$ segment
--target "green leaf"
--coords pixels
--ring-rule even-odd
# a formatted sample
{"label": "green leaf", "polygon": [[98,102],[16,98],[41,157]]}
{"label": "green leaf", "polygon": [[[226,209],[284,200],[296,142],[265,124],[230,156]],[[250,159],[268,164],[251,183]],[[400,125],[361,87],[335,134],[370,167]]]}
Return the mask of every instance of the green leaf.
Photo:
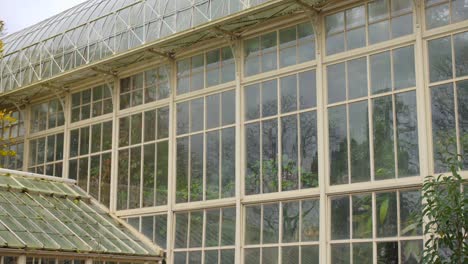
{"label": "green leaf", "polygon": [[384,224],[385,221],[388,213],[389,201],[388,197],[387,199],[386,198],[382,203],[380,209],[380,223],[383,224]]}

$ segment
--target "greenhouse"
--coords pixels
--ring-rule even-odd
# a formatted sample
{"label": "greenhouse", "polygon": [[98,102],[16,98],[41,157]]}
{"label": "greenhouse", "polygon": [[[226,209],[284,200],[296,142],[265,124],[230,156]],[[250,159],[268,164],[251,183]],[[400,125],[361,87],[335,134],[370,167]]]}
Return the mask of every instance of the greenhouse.
{"label": "greenhouse", "polygon": [[[28,28],[4,37],[5,49],[0,60],[0,109],[7,109],[15,119],[1,124],[2,145],[8,147],[0,162],[5,169],[0,175],[0,208],[0,264],[32,262],[52,264],[104,262],[194,264],[420,263],[425,239],[419,218],[422,210],[421,188],[425,176],[449,172],[446,161],[453,153],[465,154],[468,147],[468,0],[90,0]],[[468,179],[468,172],[461,171],[462,178]]]}

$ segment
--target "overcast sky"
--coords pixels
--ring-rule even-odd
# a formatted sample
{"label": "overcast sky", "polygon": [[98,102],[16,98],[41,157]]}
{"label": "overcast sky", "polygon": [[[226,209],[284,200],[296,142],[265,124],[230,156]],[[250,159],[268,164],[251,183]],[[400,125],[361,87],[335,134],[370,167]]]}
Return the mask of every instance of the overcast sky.
{"label": "overcast sky", "polygon": [[6,33],[10,34],[37,23],[87,0],[0,0],[0,20],[3,20],[6,24]]}

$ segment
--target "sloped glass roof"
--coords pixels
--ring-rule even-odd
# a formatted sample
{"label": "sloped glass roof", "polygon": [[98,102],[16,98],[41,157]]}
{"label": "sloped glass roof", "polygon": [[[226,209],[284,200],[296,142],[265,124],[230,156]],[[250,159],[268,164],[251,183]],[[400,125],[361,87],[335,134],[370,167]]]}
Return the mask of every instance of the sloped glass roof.
{"label": "sloped glass roof", "polygon": [[33,83],[110,56],[119,53],[126,51],[135,47],[197,26],[261,4],[270,0],[90,0],[35,25],[4,38],[5,46],[5,56],[0,62],[0,82],[1,92],[10,90]]}
{"label": "sloped glass roof", "polygon": [[44,177],[31,177],[0,172],[0,248],[69,252],[74,253],[93,253],[105,256],[109,255],[123,257],[127,256],[138,257],[153,257],[158,260],[162,255],[162,251],[148,241],[143,241],[131,230],[103,209],[84,192],[69,181]]}

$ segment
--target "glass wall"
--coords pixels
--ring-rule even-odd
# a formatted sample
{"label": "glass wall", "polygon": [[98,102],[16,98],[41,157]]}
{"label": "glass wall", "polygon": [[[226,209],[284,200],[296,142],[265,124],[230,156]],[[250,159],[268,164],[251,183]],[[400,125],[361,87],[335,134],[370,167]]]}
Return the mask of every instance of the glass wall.
{"label": "glass wall", "polygon": [[423,240],[421,223],[416,221],[421,209],[421,186],[424,176],[448,171],[445,161],[451,154],[468,152],[468,48],[468,28],[463,1],[420,1],[420,7],[411,1],[388,0],[384,1],[352,1],[346,6],[330,6],[317,17],[322,30],[304,16],[298,14],[248,31],[240,39],[232,40],[232,47],[222,40],[212,40],[154,66],[154,62],[142,62],[138,70],[126,69],[122,76],[83,87],[72,87],[71,93],[36,101],[18,114],[18,122],[1,128],[4,135],[18,139],[9,146],[20,155],[3,161],[10,167],[77,180],[79,186],[156,243],[167,249],[169,263],[278,263],[419,263],[422,254]]}

